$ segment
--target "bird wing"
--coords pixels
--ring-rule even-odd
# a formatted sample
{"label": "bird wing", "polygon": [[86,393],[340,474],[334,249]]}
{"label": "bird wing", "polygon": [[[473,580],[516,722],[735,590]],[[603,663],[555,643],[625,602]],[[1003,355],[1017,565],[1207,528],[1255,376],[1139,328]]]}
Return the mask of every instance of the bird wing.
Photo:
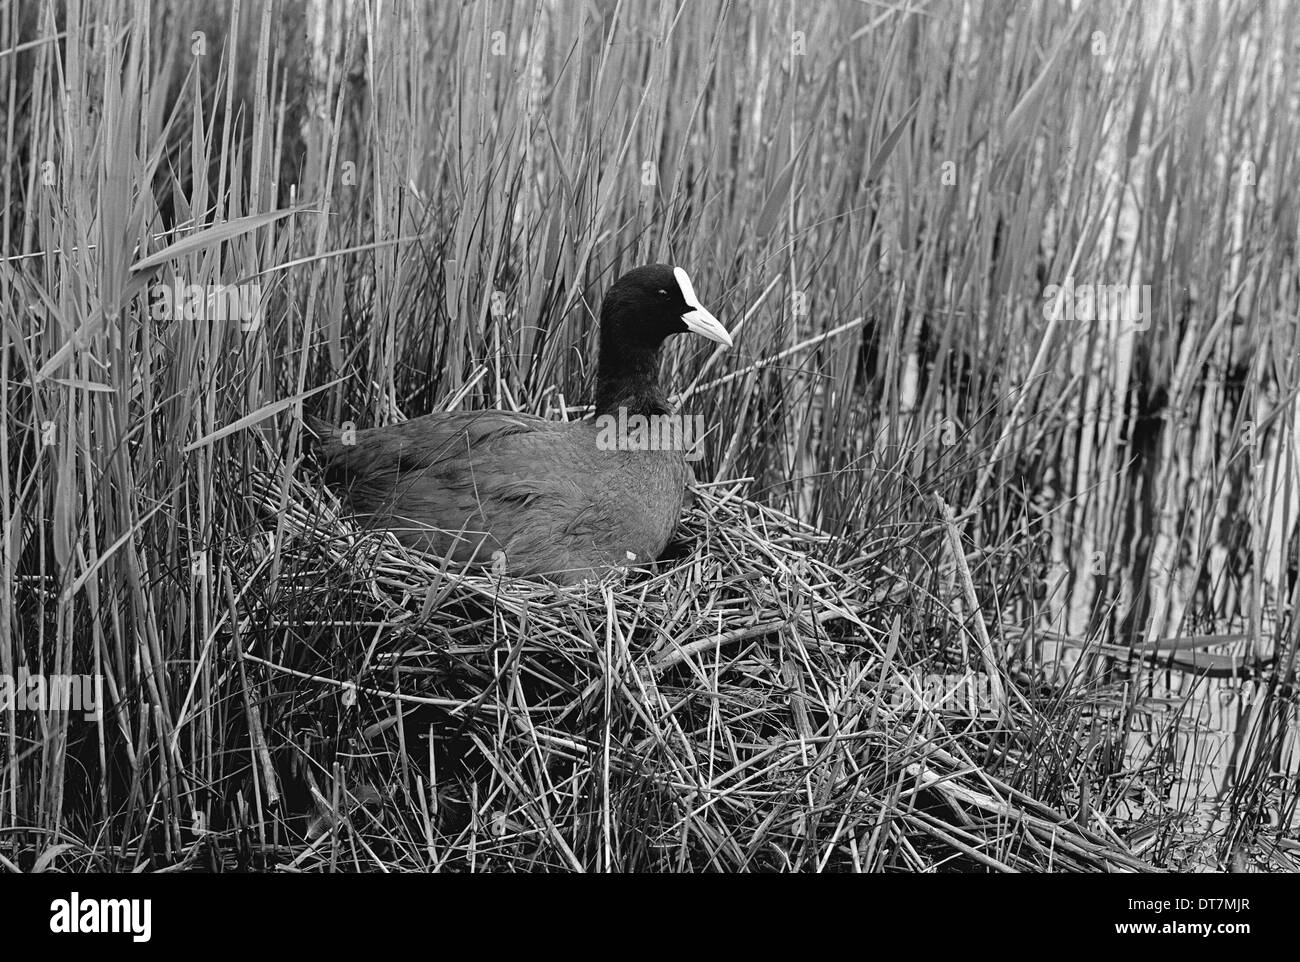
{"label": "bird wing", "polygon": [[505,412],[489,411],[431,415],[383,428],[357,431],[354,444],[345,444],[337,432],[321,427],[328,479],[342,482],[357,513],[381,516],[404,543],[463,561],[484,560],[501,549],[513,574],[572,573],[575,580],[609,564],[644,563],[655,559],[677,524],[687,471],[679,452],[602,451],[596,444],[597,431],[589,424],[557,422]]}
{"label": "bird wing", "polygon": [[379,482],[387,476],[437,467],[441,462],[453,462],[466,457],[491,439],[529,431],[548,430],[553,423],[531,415],[497,411],[434,413],[382,428],[356,429],[351,437],[342,430],[313,418],[308,420],[309,425],[322,441],[320,453],[325,464],[327,481],[346,484],[356,481]]}

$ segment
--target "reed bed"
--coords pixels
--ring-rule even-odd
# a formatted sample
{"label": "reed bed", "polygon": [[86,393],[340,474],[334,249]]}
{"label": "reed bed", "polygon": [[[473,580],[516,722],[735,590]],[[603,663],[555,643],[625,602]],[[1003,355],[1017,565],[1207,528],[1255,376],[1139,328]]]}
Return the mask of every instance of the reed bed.
{"label": "reed bed", "polygon": [[[980,662],[949,671],[967,677],[936,704],[916,689],[931,652],[918,642],[916,588],[878,577],[885,555],[860,559],[852,574],[821,559],[836,539],[743,496],[738,485],[700,490],[671,560],[574,589],[467,574],[405,550],[384,532],[357,532],[319,490],[295,486],[286,505],[270,479],[257,493],[267,519],[280,518],[280,549],[253,538],[245,555],[228,560],[227,652],[210,652],[217,664],[240,663],[217,682],[216,703],[230,706],[226,724],[256,732],[300,732],[290,743],[260,735],[246,760],[263,774],[248,802],[281,842],[257,853],[290,868],[606,870],[1151,870],[1100,818],[1082,824],[1058,784],[1026,790],[1046,766],[1028,761],[1042,751],[1066,757],[1078,751],[1051,733],[1041,710],[1049,701],[1006,678],[1002,702],[971,711],[973,693],[983,690]],[[185,853],[197,863],[235,849],[221,839],[253,828],[230,828]],[[271,578],[267,563],[274,553],[291,575]],[[340,634],[348,641],[324,649],[314,641]],[[309,806],[280,801],[309,792]]]}

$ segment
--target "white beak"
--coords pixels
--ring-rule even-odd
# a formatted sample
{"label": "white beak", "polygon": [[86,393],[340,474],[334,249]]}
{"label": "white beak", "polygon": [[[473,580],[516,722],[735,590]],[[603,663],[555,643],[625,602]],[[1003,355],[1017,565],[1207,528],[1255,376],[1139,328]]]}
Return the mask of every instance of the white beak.
{"label": "white beak", "polygon": [[680,317],[690,332],[698,334],[708,339],[730,347],[734,344],[731,336],[719,321],[699,303],[688,275],[681,267],[674,267],[674,273],[684,300],[691,309]]}

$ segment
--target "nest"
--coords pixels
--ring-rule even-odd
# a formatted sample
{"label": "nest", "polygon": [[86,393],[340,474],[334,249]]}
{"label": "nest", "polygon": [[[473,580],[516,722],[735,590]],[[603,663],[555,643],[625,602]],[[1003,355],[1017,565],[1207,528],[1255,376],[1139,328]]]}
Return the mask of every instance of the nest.
{"label": "nest", "polygon": [[1068,778],[1037,778],[1053,788],[1036,798],[1017,773],[1054,736],[1012,676],[1000,679],[1001,705],[931,704],[915,697],[924,644],[898,602],[907,593],[877,557],[832,562],[836,539],[741,495],[740,486],[699,488],[669,556],[651,569],[614,572],[603,582],[565,588],[464,572],[402,547],[389,534],[355,529],[329,492],[279,477],[253,485],[266,526],[235,563],[240,623],[235,654],[251,690],[249,724],[260,791],[284,838],[269,861],[282,868],[719,871],[764,870],[1151,870],[1102,819],[1090,825],[1067,805]]}

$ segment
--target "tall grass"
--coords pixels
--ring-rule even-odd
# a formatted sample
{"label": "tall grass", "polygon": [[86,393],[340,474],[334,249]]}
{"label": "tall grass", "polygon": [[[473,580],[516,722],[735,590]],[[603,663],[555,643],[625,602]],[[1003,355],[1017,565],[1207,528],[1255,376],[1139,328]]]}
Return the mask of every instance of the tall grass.
{"label": "tall grass", "polygon": [[[251,865],[630,868],[1055,867],[1054,832],[1077,826],[1073,867],[1201,862],[1294,868],[1297,761],[1294,691],[1297,95],[1297,11],[1286,3],[874,4],[283,3],[73,2],[6,5],[0,18],[2,556],[0,670],[102,675],[104,716],[8,710],[0,798],[0,856],[15,866]],[[656,259],[684,265],[738,344],[725,356],[675,343],[665,373],[687,409],[711,413],[691,558],[663,579],[556,602],[485,593],[454,576],[347,541],[304,451],[301,408],[365,426],[448,407],[495,406],[575,418],[590,395],[599,294],[625,268]],[[1005,689],[999,704],[905,715],[881,707],[907,676],[969,670]],[[1068,282],[1149,287],[1148,326],[1054,314],[1043,290]],[[254,290],[261,306],[250,324],[180,316],[153,308],[174,284]],[[1196,714],[1250,692],[1208,756]],[[675,696],[629,682],[665,657],[677,646]],[[550,728],[526,744],[509,727],[546,709]],[[639,632],[657,623],[675,627],[648,648]],[[816,578],[787,554],[799,542]],[[1000,834],[1015,811],[1024,836]]]}

